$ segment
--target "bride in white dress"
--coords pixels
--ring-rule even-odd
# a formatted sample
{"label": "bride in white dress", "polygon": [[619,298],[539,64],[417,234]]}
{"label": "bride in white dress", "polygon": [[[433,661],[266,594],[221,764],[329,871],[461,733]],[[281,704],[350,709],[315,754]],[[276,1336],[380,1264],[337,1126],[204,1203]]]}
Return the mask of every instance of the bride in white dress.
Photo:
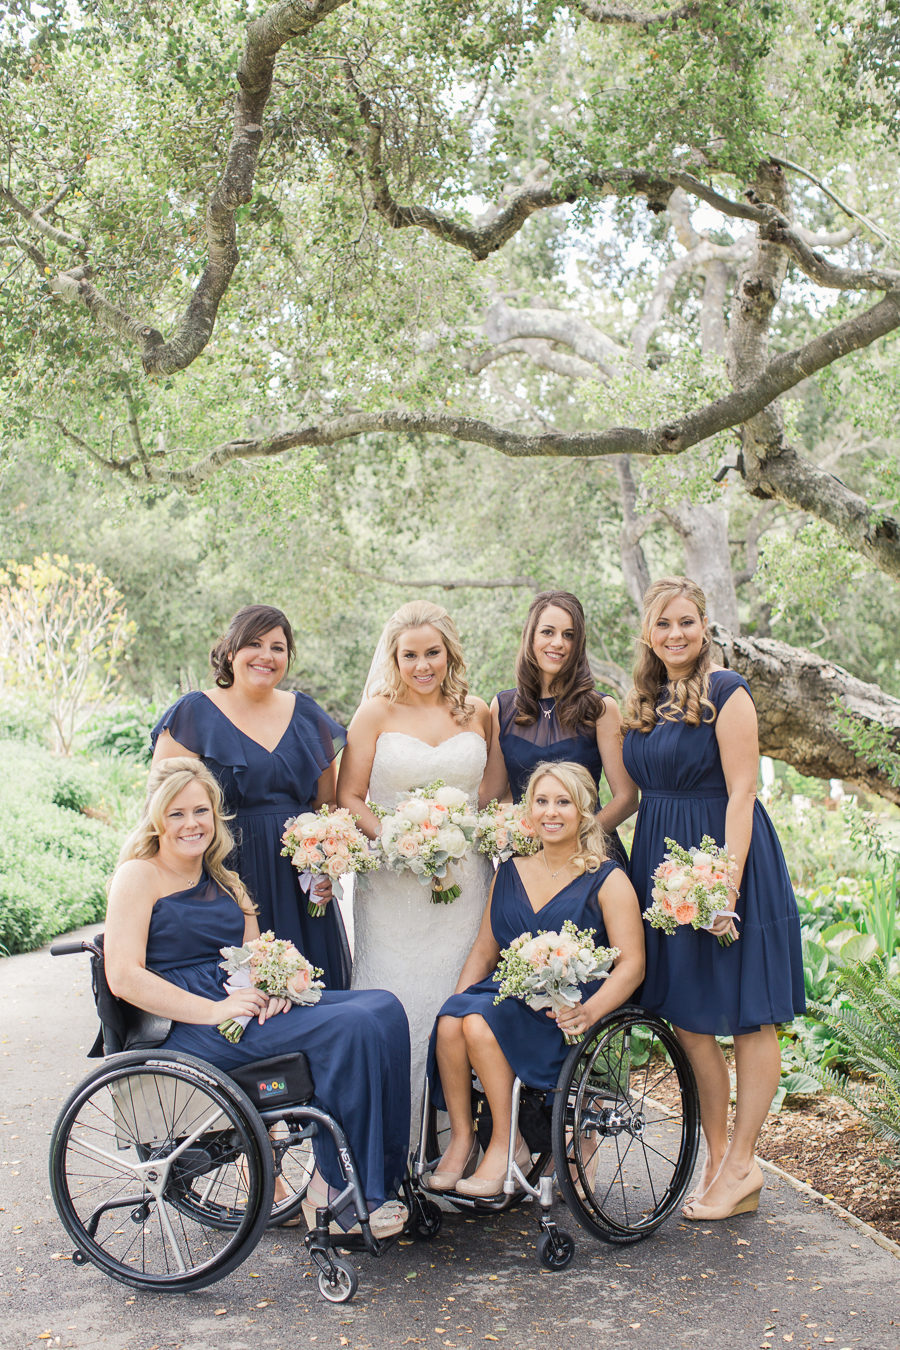
{"label": "bride in white dress", "polygon": [[[371,839],[377,837],[381,824],[366,802],[390,808],[412,789],[440,780],[467,793],[475,809],[491,733],[490,711],[481,699],[469,697],[459,637],[447,612],[433,603],[414,601],[398,609],[384,629],[362,703],[349,726],[337,789],[338,802],[358,816],[360,826]],[[409,1019],[411,1042],[412,1136],[417,1136],[428,1041],[437,1011],[453,990],[478,931],[492,876],[488,860],[474,853],[451,869],[462,894],[450,904],[433,904],[429,889],[412,875],[383,868],[356,878],[354,898],[354,953],[351,989],[388,989],[400,999]]]}

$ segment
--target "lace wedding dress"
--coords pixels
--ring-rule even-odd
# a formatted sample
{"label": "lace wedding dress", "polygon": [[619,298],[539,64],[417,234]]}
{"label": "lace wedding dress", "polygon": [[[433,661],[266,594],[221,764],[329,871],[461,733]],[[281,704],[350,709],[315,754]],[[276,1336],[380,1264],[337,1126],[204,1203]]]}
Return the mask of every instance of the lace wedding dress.
{"label": "lace wedding dress", "polygon": [[[432,904],[429,889],[409,873],[383,869],[356,877],[354,900],[355,943],[351,989],[388,989],[398,997],[407,1012],[411,1041],[411,1146],[417,1139],[428,1042],[438,1008],[454,992],[459,973],[477,935],[493,874],[488,859],[474,852],[453,867],[453,878],[461,887],[461,895],[450,904]],[[435,746],[401,732],[384,732],[378,737],[369,785],[369,800],[390,809],[413,788],[426,786],[438,779],[467,793],[474,808],[486,760],[485,740],[475,731],[461,732]]]}

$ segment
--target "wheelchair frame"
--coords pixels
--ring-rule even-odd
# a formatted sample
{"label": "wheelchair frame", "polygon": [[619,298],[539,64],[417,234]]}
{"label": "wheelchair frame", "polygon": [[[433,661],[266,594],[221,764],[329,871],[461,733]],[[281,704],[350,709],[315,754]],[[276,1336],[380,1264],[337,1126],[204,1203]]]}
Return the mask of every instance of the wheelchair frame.
{"label": "wheelchair frame", "polygon": [[[545,1140],[524,1138],[532,1149],[532,1163],[526,1174],[516,1163],[515,1152],[523,1095],[543,1098],[546,1094],[514,1079],[506,1174],[500,1194],[487,1200],[439,1191],[455,1208],[473,1212],[498,1212],[530,1196],[538,1203],[538,1258],[547,1269],[560,1270],[569,1264],[576,1250],[573,1238],[550,1218],[555,1182],[576,1220],[590,1234],[612,1244],[627,1244],[648,1237],[674,1212],[684,1196],[696,1161],[700,1127],[697,1088],[687,1056],[668,1024],[633,1005],[626,1005],[599,1020],[570,1050],[561,1069],[553,1096],[549,1151],[543,1147]],[[414,1186],[420,1191],[442,1151],[427,1082],[418,1145],[412,1168]],[[473,1101],[476,1124],[484,1093],[475,1079]]]}

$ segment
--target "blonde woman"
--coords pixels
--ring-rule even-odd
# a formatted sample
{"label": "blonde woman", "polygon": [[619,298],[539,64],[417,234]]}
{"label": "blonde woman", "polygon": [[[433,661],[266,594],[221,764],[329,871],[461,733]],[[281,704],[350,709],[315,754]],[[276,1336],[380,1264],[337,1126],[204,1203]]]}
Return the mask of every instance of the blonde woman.
{"label": "blonde woman", "polygon": [[[403,605],[387,622],[374,658],[363,702],[350,724],[338,782],[338,802],[359,816],[361,828],[374,839],[381,826],[368,801],[390,809],[413,789],[441,780],[466,792],[474,808],[487,757],[491,718],[485,702],[468,694],[466,669],[456,628],[444,608],[424,600]],[[461,895],[449,905],[431,904],[429,891],[412,876],[384,870],[357,878],[354,906],[355,938],[352,989],[388,988],[400,999],[409,1018],[412,1048],[413,1125],[417,1129],[428,1037],[438,1008],[454,989],[459,972],[477,933],[487,897],[491,871],[485,858],[475,854],[454,867],[454,879],[461,887]]]}
{"label": "blonde woman", "polygon": [[[633,688],[626,703],[624,763],[641,792],[629,872],[643,907],[651,904],[652,874],[664,857],[667,836],[684,847],[696,846],[709,834],[737,860],[736,887],[728,903],[736,918],[721,916],[712,933],[681,927],[671,937],[647,927],[647,975],[641,997],[643,1005],[672,1022],[688,1054],[697,1080],[707,1157],[695,1195],[685,1204],[684,1217],[705,1222],[755,1210],[764,1178],[754,1155],[756,1142],[780,1079],[780,1053],[774,1023],[789,1021],[805,1007],[799,917],[785,861],[771,821],[756,798],[758,743],[756,711],[745,679],[712,663],[704,593],[692,580],[677,576],[655,582],[645,594]],[[729,1072],[716,1036],[733,1036],[737,1086],[733,1134],[728,1137]],[[725,948],[715,939],[720,934],[738,938]]]}
{"label": "blonde woman", "polygon": [[[449,1110],[451,1141],[429,1182],[430,1189],[489,1199],[499,1194],[506,1174],[513,1076],[533,1087],[554,1089],[567,1049],[563,1033],[581,1034],[599,1018],[620,1006],[640,983],[644,969],[643,931],[637,897],[622,867],[608,856],[608,841],[595,817],[597,794],[591,774],[580,764],[563,762],[538,765],[528,782],[524,800],[543,848],[531,857],[510,859],[499,867],[478,938],[461,972],[456,994],[441,1007],[435,1035],[436,1060],[430,1066],[436,1104]],[[567,919],[595,931],[597,944],[619,947],[620,953],[608,978],[584,988],[582,1002],[557,1014],[535,1010],[516,998],[493,1004],[499,986],[491,977],[502,949],[524,932],[558,931]],[[482,1084],[492,1111],[492,1137],[480,1164],[471,1107],[471,1077],[473,1069]],[[520,1139],[519,1165],[525,1167],[528,1149]]]}
{"label": "blonde woman", "polygon": [[[139,823],[124,845],[110,886],[105,936],[105,967],[111,991],[135,1006],[173,1020],[164,1048],[183,1051],[226,1069],[287,1052],[302,1051],[309,1058],[316,1089],[316,1102],[341,1121],[350,1139],[372,1215],[373,1231],[384,1237],[402,1229],[405,1209],[391,1201],[405,1170],[408,1141],[408,1031],[398,1000],[382,990],[363,993],[325,990],[316,1005],[296,1007],[251,988],[225,994],[219,948],[241,944],[259,934],[255,910],[238,875],[224,866],[234,844],[222,814],[222,792],[211,772],[196,758],[172,757],[151,770],[146,803]],[[314,1142],[319,1173],[309,1188],[321,1204],[325,1186],[343,1184],[331,1139],[322,1131]],[[252,1019],[237,1044],[226,1040],[216,1029],[221,1021],[243,1015]]]}

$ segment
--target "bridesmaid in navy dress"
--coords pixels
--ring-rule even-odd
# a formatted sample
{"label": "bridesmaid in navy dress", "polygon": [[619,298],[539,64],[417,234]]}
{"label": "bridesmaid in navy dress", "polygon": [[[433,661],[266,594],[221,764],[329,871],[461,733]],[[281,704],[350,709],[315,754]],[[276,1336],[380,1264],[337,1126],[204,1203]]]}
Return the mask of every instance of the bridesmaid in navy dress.
{"label": "bridesmaid in navy dress", "polygon": [[[780,1078],[780,1052],[774,1025],[803,1012],[805,1006],[798,910],[782,851],[770,819],[756,797],[758,746],[756,711],[744,678],[711,664],[705,598],[698,585],[683,577],[670,577],[654,583],[646,592],[638,660],[626,710],[625,766],[642,791],[630,862],[630,875],[644,907],[651,903],[652,875],[666,852],[666,836],[685,847],[698,846],[706,833],[728,849],[737,864],[737,887],[728,900],[736,918],[720,917],[711,933],[680,926],[672,937],[647,926],[647,973],[640,1001],[672,1022],[688,1053],[698,1082],[707,1158],[697,1191],[684,1208],[686,1218],[707,1221],[757,1209],[763,1177],[755,1157],[756,1143]],[[732,1138],[728,1139],[729,1074],[716,1036],[734,1036],[737,1101]],[[727,933],[737,938],[730,947],[720,947],[715,935]]]}
{"label": "bridesmaid in navy dress", "polygon": [[[228,1071],[238,1065],[291,1051],[305,1052],[311,1065],[317,1103],[344,1125],[359,1168],[363,1190],[373,1214],[373,1230],[383,1237],[402,1228],[405,1208],[387,1199],[395,1194],[406,1165],[409,1121],[409,1038],[406,1017],[397,999],[385,991],[352,992],[324,990],[318,1003],[296,1007],[251,988],[225,993],[219,948],[244,943],[260,933],[251,902],[237,874],[224,865],[234,843],[221,814],[222,795],[215,777],[195,758],[173,758],[152,769],[142,819],[124,846],[110,887],[105,937],[105,969],[112,992],[136,1006],[173,1020],[165,1048],[193,1054]],[[332,1142],[323,1131],[313,1142],[319,1173],[309,1185],[322,1204],[325,1185],[343,1184]],[[240,1015],[251,1019],[238,1043],[230,1043],[216,1029],[220,1022]]]}
{"label": "bridesmaid in navy dress", "polygon": [[563,761],[583,764],[596,786],[605,772],[612,798],[599,812],[599,823],[610,838],[611,855],[626,864],[626,854],[614,830],[637,808],[637,792],[624,767],[621,748],[622,728],[618,706],[611,697],[597,694],[587,660],[584,610],[576,597],[566,591],[549,591],[536,596],[529,609],[516,662],[517,688],[500,692],[490,705],[493,724],[492,746],[480,794],[482,806],[493,798],[520,801],[537,763]]}
{"label": "bridesmaid in navy dress", "polygon": [[[165,712],[152,731],[154,765],[171,756],[196,756],[203,760],[220,783],[237,842],[234,865],[257,908],[260,926],[294,942],[307,958],[321,968],[328,988],[345,989],[351,980],[349,950],[338,906],[331,903],[319,919],[308,916],[308,897],[301,892],[296,869],[280,852],[285,819],[335,801],[335,740],[343,744],[344,730],[306,694],[278,689],[294,654],[293,634],[286,616],[273,606],[253,605],[239,611],[210,655],[216,688],[185,694]],[[314,888],[318,902],[331,899],[331,882],[321,877]]]}
{"label": "bridesmaid in navy dress", "polygon": [[[430,1067],[435,1103],[449,1112],[452,1141],[428,1182],[430,1189],[490,1199],[499,1193],[506,1175],[513,1077],[518,1076],[530,1086],[553,1089],[568,1048],[563,1033],[581,1034],[600,1017],[620,1006],[641,982],[644,966],[643,932],[636,895],[619,863],[607,857],[607,844],[596,817],[596,789],[582,765],[564,762],[538,766],[528,782],[524,799],[543,849],[533,857],[511,859],[499,866],[479,935],[460,975],[456,993],[442,1006],[432,1040]],[[568,918],[580,928],[594,928],[598,944],[615,946],[621,951],[608,978],[583,988],[583,1002],[557,1013],[537,1011],[514,997],[494,1006],[498,985],[491,977],[502,949],[524,932],[558,931]],[[471,1074],[474,1069],[485,1089],[493,1119],[492,1138],[477,1169],[478,1147],[471,1110]],[[523,1167],[529,1152],[520,1138],[517,1160]]]}

